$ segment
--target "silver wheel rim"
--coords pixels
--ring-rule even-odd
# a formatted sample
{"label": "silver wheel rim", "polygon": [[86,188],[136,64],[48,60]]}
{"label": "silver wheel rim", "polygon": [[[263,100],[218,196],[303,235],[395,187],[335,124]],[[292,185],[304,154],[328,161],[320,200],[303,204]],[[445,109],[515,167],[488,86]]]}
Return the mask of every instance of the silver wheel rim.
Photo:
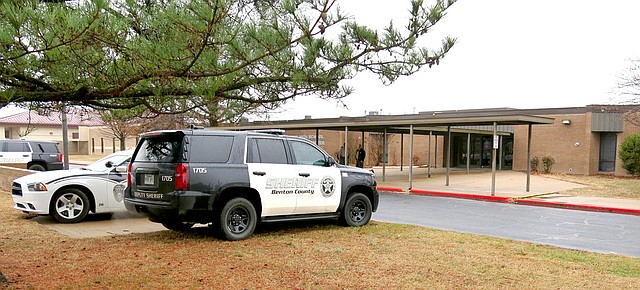
{"label": "silver wheel rim", "polygon": [[84,203],[81,197],[75,194],[71,193],[61,195],[56,201],[55,206],[56,211],[58,215],[66,219],[73,219],[78,217],[83,211],[86,205]]}

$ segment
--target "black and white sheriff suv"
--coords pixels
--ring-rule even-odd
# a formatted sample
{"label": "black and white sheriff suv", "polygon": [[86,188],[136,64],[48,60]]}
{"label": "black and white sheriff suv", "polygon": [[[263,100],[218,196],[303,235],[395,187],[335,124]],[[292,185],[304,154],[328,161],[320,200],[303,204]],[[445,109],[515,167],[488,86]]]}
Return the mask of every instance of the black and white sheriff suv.
{"label": "black and white sheriff suv", "polygon": [[364,169],[337,164],[334,159],[315,144],[302,138],[271,133],[244,131],[215,131],[191,128],[183,130],[166,130],[143,133],[128,168],[128,185],[125,191],[124,204],[129,211],[145,214],[151,221],[161,223],[168,229],[179,231],[189,230],[196,223],[207,224],[228,240],[240,240],[250,237],[258,223],[281,221],[337,218],[341,224],[348,226],[364,226],[370,221],[372,213],[377,209],[379,197],[373,173]]}

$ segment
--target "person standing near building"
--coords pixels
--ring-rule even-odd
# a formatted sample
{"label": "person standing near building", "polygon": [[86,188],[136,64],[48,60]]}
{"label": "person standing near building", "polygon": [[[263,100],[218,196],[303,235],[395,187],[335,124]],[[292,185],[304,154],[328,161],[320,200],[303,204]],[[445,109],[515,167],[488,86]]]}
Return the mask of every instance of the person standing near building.
{"label": "person standing near building", "polygon": [[356,167],[358,167],[363,168],[364,162],[365,156],[366,158],[366,153],[364,149],[363,148],[362,144],[360,144],[356,152]]}
{"label": "person standing near building", "polygon": [[338,161],[341,165],[342,164],[346,165],[345,160],[345,149],[344,145],[342,145],[338,153],[337,152]]}

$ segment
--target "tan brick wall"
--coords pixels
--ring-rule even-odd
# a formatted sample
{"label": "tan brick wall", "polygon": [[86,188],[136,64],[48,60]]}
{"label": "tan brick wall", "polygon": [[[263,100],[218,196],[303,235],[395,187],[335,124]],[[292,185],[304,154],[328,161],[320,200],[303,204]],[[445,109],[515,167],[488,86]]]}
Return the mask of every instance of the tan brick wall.
{"label": "tan brick wall", "polygon": [[[542,158],[546,156],[554,157],[555,163],[552,168],[552,172],[557,173],[580,174],[589,174],[590,162],[593,152],[591,146],[593,139],[590,132],[591,127],[590,116],[582,114],[573,114],[569,115],[548,115],[544,117],[550,117],[555,119],[554,124],[544,125],[532,125],[531,152],[531,158],[538,157],[539,161],[539,169],[542,170]],[[516,126],[514,134],[514,158],[513,169],[523,171],[527,169],[527,136],[528,126]],[[561,122],[564,120],[570,120],[572,124],[566,125]]]}
{"label": "tan brick wall", "polygon": [[[556,161],[551,171],[555,173],[580,174],[591,175],[600,174],[599,168],[600,133],[591,132],[591,113],[584,114],[550,115],[544,116],[555,118],[554,124],[546,125],[532,125],[532,134],[531,157],[538,156],[539,160],[544,156],[553,156]],[[516,126],[514,136],[514,164],[513,169],[522,171],[526,170],[527,126]],[[625,120],[623,132],[617,134],[617,147],[629,134],[640,133],[640,127]],[[623,176],[628,175],[622,167],[622,163],[617,152],[615,172],[608,173]],[[566,125],[561,123],[565,119],[571,120],[571,125]],[[542,165],[540,160],[540,168],[542,171]]]}

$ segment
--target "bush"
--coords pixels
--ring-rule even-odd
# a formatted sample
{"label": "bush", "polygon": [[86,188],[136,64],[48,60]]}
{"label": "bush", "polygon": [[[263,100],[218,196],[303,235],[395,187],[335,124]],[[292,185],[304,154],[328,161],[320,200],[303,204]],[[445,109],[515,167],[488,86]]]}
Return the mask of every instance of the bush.
{"label": "bush", "polygon": [[546,156],[542,158],[543,168],[544,173],[550,173],[551,171],[552,166],[555,164],[555,160],[554,157],[550,156]]}
{"label": "bush", "polygon": [[538,171],[539,163],[539,158],[536,156],[535,156],[530,160],[531,170],[532,172],[536,172]]}
{"label": "bush", "polygon": [[622,162],[622,167],[626,170],[628,174],[635,175],[640,175],[640,134],[631,134],[622,141],[619,148],[619,155]]}

